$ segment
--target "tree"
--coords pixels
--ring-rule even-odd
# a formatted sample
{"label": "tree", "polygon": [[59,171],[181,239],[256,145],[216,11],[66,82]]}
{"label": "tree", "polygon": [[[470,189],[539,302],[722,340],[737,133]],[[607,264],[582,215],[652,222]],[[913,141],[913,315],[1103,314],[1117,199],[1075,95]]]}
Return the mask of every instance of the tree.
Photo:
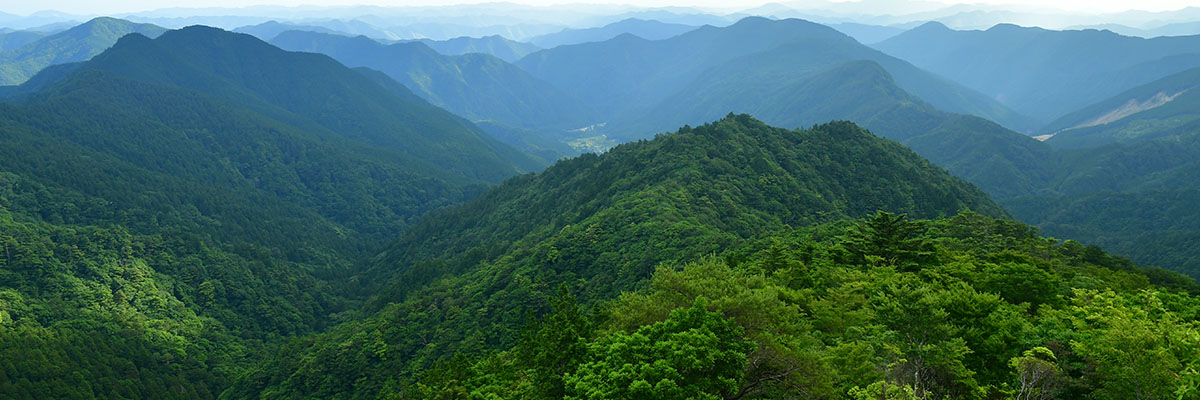
{"label": "tree", "polygon": [[705,310],[707,301],[701,297],[690,308],[674,310],[666,320],[640,328],[632,334],[619,331],[604,337],[589,345],[589,358],[573,373],[565,377],[568,399],[719,399],[736,395],[749,354],[755,350],[755,344],[744,338],[742,328],[718,313]]}
{"label": "tree", "polygon": [[862,265],[884,263],[893,265],[903,270],[912,271],[918,269],[919,264],[928,263],[934,260],[934,249],[932,243],[918,235],[923,231],[923,226],[917,222],[906,220],[906,214],[893,214],[882,210],[853,226],[842,239],[843,262]]}
{"label": "tree", "polygon": [[1016,370],[1018,379],[1018,389],[1016,400],[1040,400],[1053,398],[1055,390],[1058,386],[1060,370],[1057,365],[1057,360],[1053,352],[1047,348],[1039,346],[1024,352],[1021,357],[1015,357],[1010,360],[1010,366]]}

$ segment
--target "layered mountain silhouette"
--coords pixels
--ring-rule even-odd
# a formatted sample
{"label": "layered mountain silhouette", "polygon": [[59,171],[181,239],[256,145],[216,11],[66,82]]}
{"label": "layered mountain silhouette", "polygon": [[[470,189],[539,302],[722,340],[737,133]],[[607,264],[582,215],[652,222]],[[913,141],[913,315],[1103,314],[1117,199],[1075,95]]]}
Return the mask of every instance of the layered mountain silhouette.
{"label": "layered mountain silhouette", "polygon": [[1160,37],[1149,39],[1124,36],[1108,31],[1058,31],[1001,24],[984,31],[956,31],[936,22],[931,22],[875,45],[879,49],[986,94],[1022,113],[1045,123],[1129,89],[1190,68],[1200,66],[1200,36]]}
{"label": "layered mountain silhouette", "polygon": [[40,38],[13,49],[0,52],[0,85],[16,85],[24,82],[48,66],[83,61],[87,60],[109,48],[121,37],[131,33],[137,33],[151,37],[162,34],[167,29],[151,24],[138,24],[123,20],[106,17],[100,17],[62,32]]}
{"label": "layered mountain silhouette", "polygon": [[1148,140],[1197,132],[1197,123],[1200,119],[1200,76],[1200,68],[1193,68],[1129,90],[1065,116],[1048,125],[1047,130],[1052,135],[1045,141],[1053,146],[1075,148],[1096,146],[1117,142],[1128,142]]}
{"label": "layered mountain silhouette", "polygon": [[[859,44],[851,38],[829,27],[797,19],[775,21],[751,16],[725,28],[708,26],[665,40],[651,41],[631,35],[623,35],[604,42],[565,46],[534,53],[516,63],[534,75],[572,93],[581,93],[601,113],[618,122],[636,119],[690,87],[715,84],[732,79],[755,80],[760,85],[769,85],[769,80],[778,76],[763,76],[761,70],[785,71],[790,67],[772,61],[803,59],[808,66],[822,65],[829,67],[850,61],[867,60],[880,64],[893,76],[900,87],[945,111],[979,115],[1019,129],[1027,127],[1028,121],[990,98],[917,68],[905,62]],[[747,70],[736,70],[737,60],[744,59],[741,64]],[[725,74],[713,72],[716,68],[725,68]]]}
{"label": "layered mountain silhouette", "polygon": [[529,42],[542,48],[551,48],[566,45],[605,41],[624,34],[630,34],[648,40],[657,40],[666,39],[696,29],[696,26],[633,18],[629,18],[600,27],[580,29],[565,29],[559,32],[537,36],[529,39]]}
{"label": "layered mountain silhouette", "polygon": [[[730,115],[719,121],[640,142],[621,145],[602,155],[587,155],[561,162],[536,175],[514,179],[465,204],[429,215],[380,256],[369,276],[373,282],[393,282],[372,304],[370,317],[335,329],[240,382],[227,394],[237,397],[255,397],[263,393],[327,396],[348,391],[376,397],[400,377],[381,371],[409,371],[457,351],[474,352],[516,339],[506,327],[521,323],[519,313],[491,313],[484,304],[540,304],[562,281],[585,282],[587,299],[605,299],[639,285],[659,262],[694,259],[776,229],[863,215],[882,208],[923,216],[951,215],[966,208],[997,216],[1004,212],[972,185],[954,177],[893,142],[877,138],[851,123],[837,122],[802,131],[770,127],[746,115]],[[329,344],[354,342],[350,337],[366,331],[379,332],[390,353],[386,359],[357,356],[356,345],[339,349]],[[424,340],[399,333],[416,328],[442,333]],[[454,309],[433,306],[430,301],[455,305]]]}

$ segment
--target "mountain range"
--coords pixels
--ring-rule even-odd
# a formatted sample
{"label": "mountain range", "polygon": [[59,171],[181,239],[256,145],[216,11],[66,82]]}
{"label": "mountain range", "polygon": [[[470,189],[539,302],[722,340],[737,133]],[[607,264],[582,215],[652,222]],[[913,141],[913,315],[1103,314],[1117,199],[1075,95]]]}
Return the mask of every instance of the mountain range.
{"label": "mountain range", "polygon": [[16,85],[24,82],[46,67],[59,64],[84,61],[100,53],[115,43],[120,37],[132,33],[138,33],[152,37],[162,34],[166,29],[151,24],[137,24],[113,18],[101,17],[59,33],[42,37],[15,48],[0,52],[0,85]]}
{"label": "mountain range", "polygon": [[[972,75],[941,75],[870,47],[830,27],[798,19],[729,18],[670,8],[603,14],[607,6],[544,8],[548,14],[490,26],[487,18],[455,20],[458,11],[511,12],[525,6],[492,4],[421,10],[427,21],[370,7],[349,7],[301,21],[312,8],[254,8],[283,22],[249,26],[247,14],[228,17],[250,35],[200,25],[171,30],[103,18],[32,41],[50,60],[19,85],[0,86],[0,398],[656,398],[1192,398],[1198,396],[1200,273],[1197,164],[1200,153],[1195,87],[1200,80],[1183,37],[1162,41],[1003,26],[968,35],[994,35],[1006,44],[1032,34],[1050,56],[998,60],[997,80],[1046,69],[1045,60],[1103,60],[1097,49],[1154,59],[1115,69],[1123,78],[1091,81],[1091,94],[1058,94],[1081,104],[1028,117],[966,83]],[[578,22],[551,49],[495,37],[402,41],[423,32],[557,31],[553,17]],[[881,43],[905,43],[920,34],[955,36],[964,33],[926,24]],[[201,11],[148,13],[158,21],[192,21]],[[763,6],[784,14],[801,4]],[[1100,44],[1058,42],[1079,35]],[[870,4],[829,5],[851,11]],[[381,37],[346,35],[355,28]]]}
{"label": "mountain range", "polygon": [[977,90],[1042,123],[1048,123],[1071,112],[1129,89],[1184,70],[1200,66],[1200,36],[1162,37],[1147,39],[1124,36],[1108,31],[1055,31],[1038,28],[1001,24],[983,31],[956,31],[933,21],[875,45],[878,49]]}
{"label": "mountain range", "polygon": [[[429,101],[474,121],[489,121],[506,126],[535,130],[554,129],[560,132],[594,122],[588,106],[574,96],[534,77],[519,68],[490,55],[476,53],[457,56],[442,55],[420,42],[410,42],[385,45],[365,37],[350,37],[309,32],[289,31],[276,37],[271,43],[287,50],[316,52],[326,54],[349,66],[377,69]],[[535,136],[513,144],[529,150],[540,149],[554,150],[548,157],[551,161],[571,151],[555,138],[539,141]]]}

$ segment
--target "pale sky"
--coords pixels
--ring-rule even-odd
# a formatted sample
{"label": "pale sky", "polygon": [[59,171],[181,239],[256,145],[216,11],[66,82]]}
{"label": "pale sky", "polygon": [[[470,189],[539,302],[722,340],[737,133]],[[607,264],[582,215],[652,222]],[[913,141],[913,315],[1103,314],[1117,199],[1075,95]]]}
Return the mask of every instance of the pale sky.
{"label": "pale sky", "polygon": [[[0,0],[0,11],[24,16],[39,10],[53,10],[82,15],[101,14],[116,14],[176,7],[242,7],[254,5],[271,5],[292,6],[307,5],[330,6],[368,5],[387,6],[412,6],[445,5],[488,2],[493,0],[266,0],[255,1],[235,0],[123,0],[119,1],[103,0]],[[931,0],[938,3],[957,4],[961,3],[1047,7],[1089,14],[1130,10],[1163,11],[1175,10],[1190,6],[1200,6],[1200,0],[969,0],[965,1],[949,0]],[[743,9],[775,1],[766,0],[751,1],[739,0],[509,0],[507,2],[532,5],[545,5],[578,3],[583,4],[635,4],[642,7],[687,6],[726,9]],[[901,4],[909,0],[896,0]],[[774,0],[785,4],[789,1]],[[843,2],[847,0],[830,0],[836,2]]]}

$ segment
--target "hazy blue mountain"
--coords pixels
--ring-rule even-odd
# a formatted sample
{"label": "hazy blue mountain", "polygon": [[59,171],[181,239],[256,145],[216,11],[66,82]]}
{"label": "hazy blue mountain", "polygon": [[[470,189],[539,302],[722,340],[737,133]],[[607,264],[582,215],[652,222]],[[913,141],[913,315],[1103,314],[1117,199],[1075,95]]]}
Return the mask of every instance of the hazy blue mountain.
{"label": "hazy blue mountain", "polygon": [[480,53],[489,54],[508,62],[515,62],[526,55],[542,49],[533,44],[511,40],[498,35],[492,35],[478,38],[468,37],[461,37],[445,40],[418,39],[423,43],[444,55],[461,55],[471,53]]}
{"label": "hazy blue mountain", "polygon": [[272,20],[261,24],[244,26],[232,30],[233,32],[250,34],[264,41],[270,41],[281,33],[289,30],[307,31],[332,34],[338,34],[339,32],[324,27],[312,25],[304,25],[288,23],[284,23]]}
{"label": "hazy blue mountain", "polygon": [[[665,40],[651,41],[627,34],[602,42],[558,47],[531,54],[517,63],[532,74],[572,93],[586,94],[585,99],[604,115],[612,115],[614,120],[632,120],[691,85],[703,85],[712,83],[698,79],[713,68],[726,66],[728,73],[719,79],[743,79],[730,73],[770,79],[753,71],[737,71],[730,61],[755,54],[764,54],[752,64],[744,65],[748,69],[771,69],[780,73],[789,73],[789,65],[769,63],[775,60],[789,60],[797,58],[786,53],[802,52],[812,58],[823,60],[829,66],[856,60],[872,60],[883,66],[903,89],[946,111],[979,115],[1022,130],[1030,126],[1026,119],[983,95],[915,67],[908,63],[864,46],[830,27],[796,19],[776,21],[759,18],[747,18],[724,29],[708,26]],[[779,51],[779,57],[768,56],[773,51]],[[759,84],[770,84],[768,79]]]}
{"label": "hazy blue mountain", "polygon": [[47,66],[88,60],[113,45],[122,36],[132,33],[138,33],[152,37],[159,35],[167,29],[148,24],[136,24],[128,21],[105,17],[100,17],[62,32],[47,36],[26,44],[16,49],[0,52],[0,85],[13,85],[22,83]]}
{"label": "hazy blue mountain", "polygon": [[873,61],[853,61],[830,66],[831,60],[844,59],[834,48],[815,52],[810,44],[801,49],[785,46],[768,52],[735,59],[705,72],[691,85],[666,100],[629,125],[617,125],[607,130],[623,141],[636,138],[644,132],[660,132],[673,124],[682,125],[692,121],[710,119],[729,111],[749,113],[772,125],[802,127],[832,120],[854,120],[878,135],[898,141],[958,176],[968,179],[995,197],[1019,196],[1037,190],[1052,174],[1054,156],[1050,148],[1042,143],[978,117],[943,112],[900,88],[886,69]]}
{"label": "hazy blue mountain", "polygon": [[[363,66],[378,70],[409,87],[417,94],[433,103],[471,120],[480,121],[493,121],[502,125],[535,130],[551,129],[564,130],[586,125],[594,122],[587,106],[576,98],[532,76],[523,70],[490,55],[477,53],[458,56],[441,55],[421,42],[410,42],[385,45],[365,37],[353,37],[294,31],[279,35],[272,43],[284,49],[324,53],[349,66]],[[542,146],[553,147],[549,142]]]}
{"label": "hazy blue mountain", "polygon": [[1092,147],[1117,142],[1148,140],[1194,132],[1200,123],[1200,76],[1200,67],[1166,77],[1126,91],[1111,98],[1069,114],[1047,125],[1046,131],[1054,134],[1046,142],[1057,147]]}
{"label": "hazy blue mountain", "polygon": [[565,29],[559,32],[533,37],[528,41],[543,48],[550,48],[565,45],[605,41],[626,33],[648,40],[657,40],[666,39],[696,29],[698,26],[662,22],[655,20],[648,20],[629,18],[600,27],[579,29]]}
{"label": "hazy blue mountain", "polygon": [[23,30],[16,30],[4,29],[0,31],[0,51],[12,50],[18,48],[43,37],[47,36],[47,34],[39,31]]}
{"label": "hazy blue mountain", "polygon": [[846,23],[828,24],[831,27],[847,35],[852,37],[861,43],[869,45],[880,42],[905,32],[905,29],[891,26],[884,26],[845,22]]}
{"label": "hazy blue mountain", "polygon": [[1047,123],[1066,114],[1134,87],[1200,65],[1200,36],[1164,37],[1151,39],[1123,36],[1107,31],[1056,31],[1002,24],[985,31],[956,31],[934,21],[877,44],[877,48],[984,93],[1022,113]]}

